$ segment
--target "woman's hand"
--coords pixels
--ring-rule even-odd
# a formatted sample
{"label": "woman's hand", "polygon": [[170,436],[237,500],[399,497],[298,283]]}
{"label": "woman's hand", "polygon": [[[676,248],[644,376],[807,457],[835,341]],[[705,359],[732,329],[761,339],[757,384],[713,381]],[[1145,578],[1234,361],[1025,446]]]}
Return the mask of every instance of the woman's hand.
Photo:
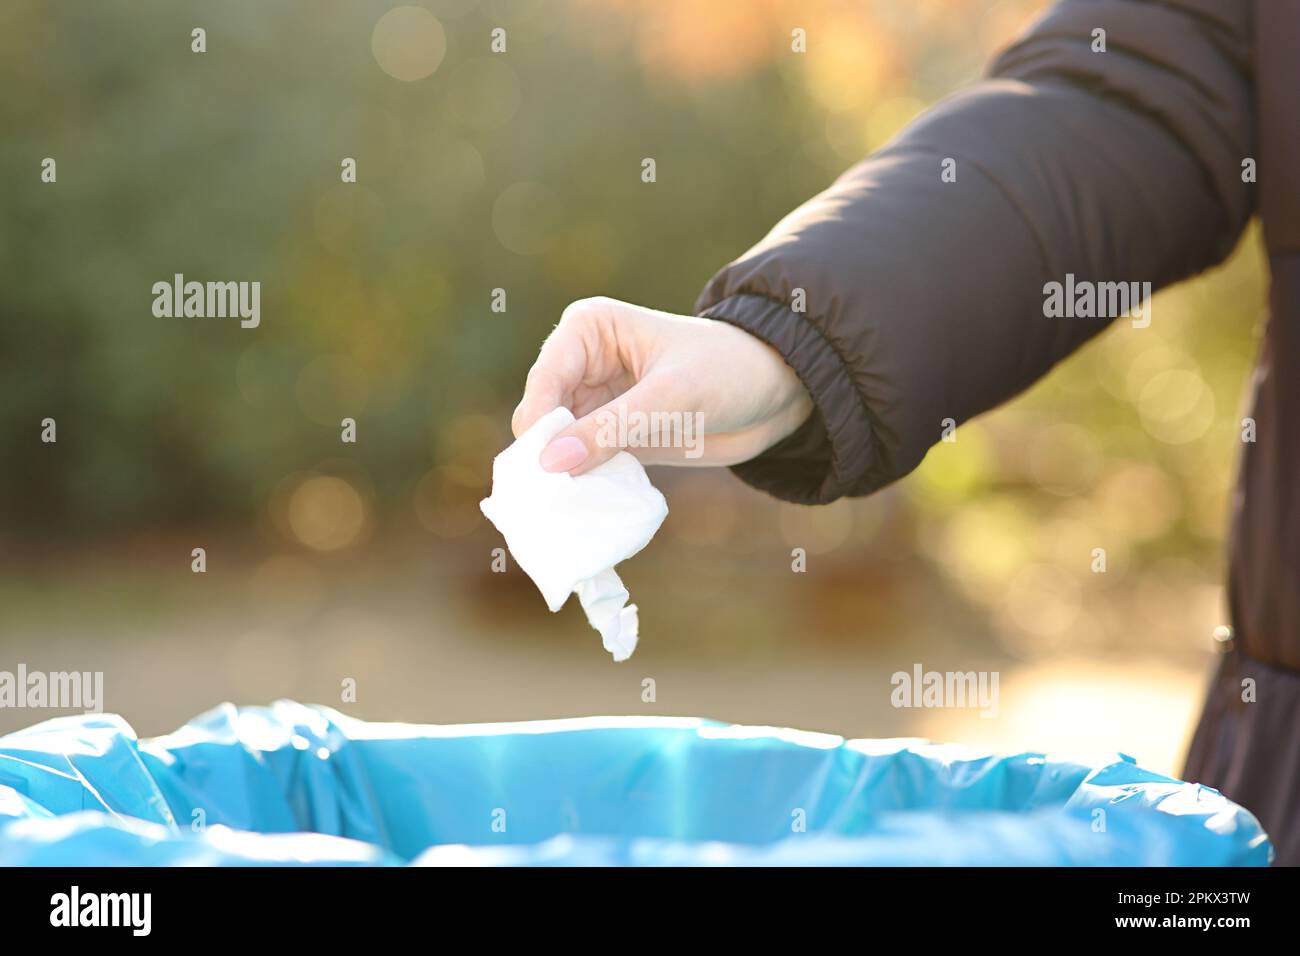
{"label": "woman's hand", "polygon": [[[542,453],[540,462],[547,471],[582,474],[625,448],[645,463],[726,466],[751,459],[800,427],[814,408],[804,386],[775,350],[743,330],[720,321],[665,313],[603,297],[579,300],[567,307],[528,375],[524,395],[513,416],[512,428],[517,437],[545,414],[563,404],[579,419],[555,437]],[[655,421],[686,423],[676,447],[646,447],[644,428],[655,429]]]}

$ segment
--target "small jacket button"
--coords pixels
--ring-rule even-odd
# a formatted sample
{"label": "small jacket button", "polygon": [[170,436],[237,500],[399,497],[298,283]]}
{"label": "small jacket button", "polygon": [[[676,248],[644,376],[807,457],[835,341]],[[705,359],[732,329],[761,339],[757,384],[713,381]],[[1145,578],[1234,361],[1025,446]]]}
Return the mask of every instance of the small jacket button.
{"label": "small jacket button", "polygon": [[1231,627],[1224,625],[1220,625],[1214,629],[1213,634],[1214,645],[1217,652],[1225,654],[1232,651],[1234,643],[1234,633]]}

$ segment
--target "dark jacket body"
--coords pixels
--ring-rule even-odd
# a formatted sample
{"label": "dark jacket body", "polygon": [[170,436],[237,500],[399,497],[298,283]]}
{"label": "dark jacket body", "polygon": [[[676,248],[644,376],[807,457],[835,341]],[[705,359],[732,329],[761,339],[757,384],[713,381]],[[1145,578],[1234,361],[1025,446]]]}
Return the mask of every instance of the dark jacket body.
{"label": "dark jacket body", "polygon": [[[817,410],[799,431],[736,471],[744,480],[781,498],[812,504],[871,492],[911,472],[940,437],[945,419],[960,423],[1019,393],[1105,326],[1105,322],[1045,316],[1044,286],[1067,276],[1094,283],[1148,281],[1156,290],[1224,260],[1254,213],[1261,215],[1272,273],[1271,312],[1253,384],[1254,443],[1243,443],[1231,536],[1229,594],[1236,641],[1222,660],[1189,755],[1186,776],[1221,790],[1256,813],[1274,840],[1278,862],[1300,864],[1300,0],[1062,0],[995,61],[986,80],[940,103],[891,142],[781,221],[760,243],[716,274],[698,300],[697,312],[742,326],[780,351],[808,388]],[[1255,681],[1256,701],[1241,701],[1244,678]],[[1094,51],[1094,29],[1105,29],[1106,53]],[[956,182],[941,177],[944,160],[955,160]],[[1248,158],[1256,161],[1255,183],[1242,176]],[[806,308],[795,313],[796,289]]]}

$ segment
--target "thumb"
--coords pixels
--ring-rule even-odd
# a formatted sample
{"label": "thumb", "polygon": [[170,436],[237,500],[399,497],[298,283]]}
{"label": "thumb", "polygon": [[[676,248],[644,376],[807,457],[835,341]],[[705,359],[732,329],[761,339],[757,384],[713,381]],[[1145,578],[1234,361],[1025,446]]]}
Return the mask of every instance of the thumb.
{"label": "thumb", "polygon": [[639,413],[648,414],[651,410],[663,408],[665,403],[660,379],[648,376],[614,399],[578,420],[556,435],[543,450],[539,460],[543,469],[549,472],[568,472],[574,475],[582,474],[609,460],[628,446],[629,428],[620,425]]}

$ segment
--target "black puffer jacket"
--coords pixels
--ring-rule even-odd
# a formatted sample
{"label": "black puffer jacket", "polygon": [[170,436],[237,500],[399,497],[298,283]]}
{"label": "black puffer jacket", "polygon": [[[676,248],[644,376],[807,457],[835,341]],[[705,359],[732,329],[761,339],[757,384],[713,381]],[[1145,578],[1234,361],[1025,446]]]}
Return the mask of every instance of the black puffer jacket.
{"label": "black puffer jacket", "polygon": [[[1257,442],[1245,447],[1232,541],[1230,596],[1237,645],[1224,658],[1189,757],[1188,776],[1216,786],[1260,815],[1284,862],[1300,863],[1300,429],[1300,66],[1300,0],[1064,0],[994,62],[987,79],[937,105],[889,144],[781,221],[763,240],[714,276],[697,303],[697,312],[741,326],[781,351],[812,394],[817,411],[796,434],[735,470],[745,481],[788,500],[814,504],[871,492],[915,469],[949,420],[959,424],[1020,392],[1107,324],[1105,320],[1044,315],[1045,284],[1139,282],[1157,289],[1212,266],[1228,255],[1258,204],[1273,270],[1273,309],[1256,382]],[[1248,676],[1258,684],[1257,702],[1243,705],[1240,682]],[[1258,163],[1258,186],[1242,176],[1248,158]],[[1105,30],[1106,52],[1093,50],[1097,28]]]}

